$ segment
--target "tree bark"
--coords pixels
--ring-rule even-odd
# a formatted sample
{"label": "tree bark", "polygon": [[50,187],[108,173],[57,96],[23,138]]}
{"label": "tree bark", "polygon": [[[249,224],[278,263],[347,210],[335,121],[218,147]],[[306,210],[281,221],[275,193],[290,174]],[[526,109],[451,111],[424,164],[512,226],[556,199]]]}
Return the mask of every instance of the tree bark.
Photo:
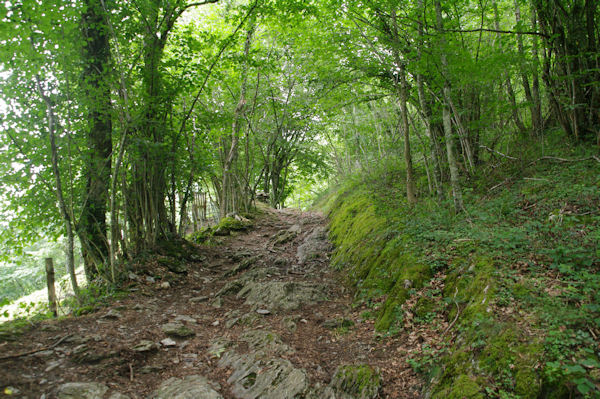
{"label": "tree bark", "polygon": [[410,143],[410,137],[407,101],[408,103],[408,83],[406,77],[406,68],[405,63],[401,61],[399,54],[399,49],[400,43],[397,20],[396,11],[394,8],[391,13],[392,18],[393,38],[395,45],[393,50],[396,66],[399,70],[397,79],[395,83],[399,93],[401,121],[402,131],[404,139],[404,153],[406,172],[406,189],[407,201],[411,206],[417,203],[416,190]]}
{"label": "tree bark", "polygon": [[[526,129],[520,117],[517,106],[515,93],[512,85],[510,73],[506,70],[504,73],[505,86],[506,90],[511,106],[511,111],[514,122],[518,130],[522,133],[526,131]],[[498,8],[495,0],[493,2],[495,25],[496,30],[500,31]],[[500,35],[498,32],[497,37],[498,43],[498,47],[502,52],[502,45],[500,42]]]}
{"label": "tree bark", "polygon": [[229,213],[238,211],[237,207],[230,201],[238,195],[239,187],[233,179],[231,167],[237,157],[239,138],[246,106],[247,76],[249,53],[255,28],[254,23],[247,32],[244,47],[244,62],[242,66],[242,73],[240,95],[239,100],[234,113],[234,119],[232,124],[231,143],[224,160],[223,165],[222,188],[220,201],[220,216],[224,217]]}
{"label": "tree bark", "polygon": [[56,144],[56,119],[54,113],[53,104],[49,97],[45,94],[41,84],[40,78],[36,75],[36,82],[39,95],[41,96],[46,106],[51,155],[51,161],[56,187],[56,194],[59,206],[61,216],[65,225],[65,230],[67,241],[67,268],[75,296],[79,299],[79,289],[75,273],[74,256],[74,233],[72,227],[71,213],[67,210],[67,206],[64,197],[62,187],[62,181],[59,167],[58,152]]}
{"label": "tree bark", "polygon": [[[442,106],[443,110],[443,122],[447,156],[450,172],[450,180],[452,189],[454,205],[456,212],[461,212],[464,208],[461,189],[459,180],[458,167],[455,154],[449,101],[451,93],[448,72],[447,60],[445,55],[442,51],[441,58],[441,64],[444,83],[443,94],[444,102]],[[442,10],[440,0],[435,0],[437,29],[438,28],[442,50],[443,52],[446,46],[446,41],[443,35],[443,25]]]}
{"label": "tree bark", "polygon": [[[538,135],[541,131],[541,116],[539,112],[539,108],[535,101],[526,68],[521,68],[521,80],[525,95],[529,106],[532,123],[532,131],[534,135]],[[526,60],[522,35],[518,34],[517,37],[518,51],[519,55],[522,60]],[[515,18],[517,25],[521,23],[521,12],[519,2],[519,0],[514,0]],[[538,40],[535,37],[534,40]]]}
{"label": "tree bark", "polygon": [[85,43],[83,55],[84,65],[83,82],[88,118],[87,138],[88,148],[85,158],[85,175],[87,182],[81,217],[79,223],[78,234],[80,239],[86,277],[90,280],[97,276],[100,266],[108,263],[109,249],[106,218],[110,179],[112,146],[111,95],[108,81],[110,58],[110,48],[109,37],[102,4],[94,0],[85,0],[85,11],[82,16],[82,31]]}

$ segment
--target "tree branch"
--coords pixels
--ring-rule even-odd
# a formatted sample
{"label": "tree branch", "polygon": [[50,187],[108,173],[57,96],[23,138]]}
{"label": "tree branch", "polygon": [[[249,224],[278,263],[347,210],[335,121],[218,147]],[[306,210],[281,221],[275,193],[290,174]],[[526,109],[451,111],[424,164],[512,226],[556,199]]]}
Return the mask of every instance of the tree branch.
{"label": "tree branch", "polygon": [[188,4],[184,6],[177,12],[177,17],[179,17],[184,12],[190,8],[191,8],[208,4],[213,4],[218,2],[220,0],[205,0],[207,1],[196,2]]}
{"label": "tree branch", "polygon": [[[198,91],[190,107],[181,124],[180,131],[181,133],[185,128],[186,122],[190,117],[208,81],[212,73],[212,71],[221,57],[227,47],[230,45],[238,31],[241,29],[255,9],[258,5],[258,0],[255,0],[244,17],[233,32],[227,39],[213,60],[209,68],[201,86]],[[207,2],[213,2],[218,0],[207,0]]]}
{"label": "tree branch", "polygon": [[464,33],[469,33],[486,32],[506,34],[532,35],[536,36],[540,36],[545,38],[549,38],[549,36],[545,34],[540,32],[530,31],[519,31],[503,30],[483,28],[476,28],[474,29],[445,29],[441,32]]}

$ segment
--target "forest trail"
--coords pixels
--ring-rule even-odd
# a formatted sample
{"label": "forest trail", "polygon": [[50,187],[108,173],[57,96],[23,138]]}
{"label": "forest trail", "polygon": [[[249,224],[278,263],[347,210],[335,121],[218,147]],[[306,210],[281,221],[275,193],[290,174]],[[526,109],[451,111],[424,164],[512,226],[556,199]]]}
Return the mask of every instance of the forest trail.
{"label": "forest trail", "polygon": [[[46,321],[13,341],[1,342],[0,387],[11,387],[13,394],[5,397],[34,398],[172,398],[176,397],[237,398],[348,398],[361,397],[419,398],[419,380],[406,361],[412,339],[401,334],[391,338],[374,335],[373,322],[360,317],[367,308],[351,306],[353,296],[341,281],[341,276],[329,266],[329,251],[324,218],[321,214],[289,210],[265,210],[250,229],[197,247],[184,266],[185,273],[165,272],[155,259],[130,274],[129,295],[96,312],[76,318]],[[155,279],[160,268],[163,280]],[[358,366],[338,369],[344,365]]]}

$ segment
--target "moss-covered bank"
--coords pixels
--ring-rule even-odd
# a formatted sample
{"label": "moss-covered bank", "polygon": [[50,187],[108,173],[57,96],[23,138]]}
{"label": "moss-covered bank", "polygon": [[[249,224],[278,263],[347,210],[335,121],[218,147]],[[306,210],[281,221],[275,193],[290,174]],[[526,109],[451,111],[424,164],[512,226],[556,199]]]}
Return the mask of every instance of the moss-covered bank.
{"label": "moss-covered bank", "polygon": [[379,214],[367,191],[356,188],[348,188],[339,193],[330,205],[329,215],[331,220],[330,231],[330,238],[335,247],[332,260],[335,267],[346,270],[351,284],[358,288],[358,300],[368,301],[384,297],[383,306],[379,309],[375,328],[380,331],[386,331],[392,327],[395,322],[401,321],[401,306],[406,300],[413,289],[421,287],[430,277],[430,267],[418,261],[410,247],[410,241],[383,215]]}
{"label": "moss-covered bank", "polygon": [[[435,205],[424,199],[412,210],[402,200],[401,184],[387,182],[380,176],[358,178],[322,199],[321,206],[330,217],[330,238],[334,245],[333,265],[344,271],[350,284],[357,288],[356,301],[372,305],[376,328],[380,332],[397,332],[405,326],[403,319],[407,310],[418,318],[420,323],[430,323],[434,315],[441,316],[448,327],[439,329],[439,348],[414,361],[423,375],[425,396],[431,398],[600,398],[600,370],[598,337],[600,333],[600,255],[597,244],[600,233],[600,215],[598,211],[600,178],[595,164],[556,165],[531,163],[528,168],[517,171],[528,177],[489,195],[496,182],[482,182],[483,188],[465,193],[468,214],[455,215],[450,204]],[[442,280],[442,289],[429,289],[433,276]],[[410,298],[414,308],[405,309],[401,306]]]}

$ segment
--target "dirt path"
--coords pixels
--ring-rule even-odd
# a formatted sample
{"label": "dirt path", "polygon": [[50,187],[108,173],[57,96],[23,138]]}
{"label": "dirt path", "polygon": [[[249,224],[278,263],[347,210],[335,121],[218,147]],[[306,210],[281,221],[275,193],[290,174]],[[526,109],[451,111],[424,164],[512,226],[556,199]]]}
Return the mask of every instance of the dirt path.
{"label": "dirt path", "polygon": [[[99,382],[109,389],[106,398],[117,392],[130,398],[146,398],[171,377],[181,378],[188,375],[201,375],[211,381],[211,385],[223,398],[252,397],[251,384],[268,377],[267,368],[278,364],[277,383],[290,386],[301,383],[310,386],[310,397],[336,397],[321,388],[328,386],[338,366],[349,364],[367,364],[380,372],[382,385],[379,394],[383,398],[418,398],[419,380],[405,361],[407,337],[384,338],[374,335],[372,321],[361,319],[364,308],[351,308],[352,294],[341,281],[341,277],[329,267],[328,245],[322,215],[290,210],[268,211],[257,219],[250,230],[221,238],[218,244],[199,246],[192,262],[186,263],[187,273],[167,273],[162,282],[151,276],[158,266],[154,260],[131,276],[130,295],[95,313],[76,318],[44,322],[14,341],[0,342],[1,356],[40,351],[33,354],[0,360],[0,393],[7,388],[15,393],[6,397],[37,398],[54,398],[66,382]],[[287,390],[269,394],[258,394],[254,397],[285,397]],[[245,380],[235,379],[246,372]]]}

